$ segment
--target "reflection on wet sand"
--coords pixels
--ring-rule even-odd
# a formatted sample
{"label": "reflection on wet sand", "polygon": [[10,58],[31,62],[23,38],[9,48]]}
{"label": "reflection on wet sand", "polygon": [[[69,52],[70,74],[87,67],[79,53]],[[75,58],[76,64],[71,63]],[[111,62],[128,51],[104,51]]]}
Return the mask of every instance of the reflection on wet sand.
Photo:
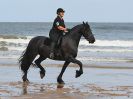
{"label": "reflection on wet sand", "polygon": [[63,88],[65,84],[57,84],[57,88]]}
{"label": "reflection on wet sand", "polygon": [[22,87],[23,91],[22,92],[23,95],[26,95],[28,93],[27,90],[29,83],[25,82],[23,82]]}
{"label": "reflection on wet sand", "polygon": [[[24,95],[28,94],[28,86],[30,86],[30,83],[28,82],[23,82],[22,85],[22,90],[23,88],[22,95]],[[43,85],[39,85],[40,87],[40,91],[38,92],[44,92],[45,91],[45,87],[47,87]],[[64,85],[66,84],[57,84],[57,89],[64,88]],[[55,85],[56,85],[56,84],[55,83]]]}

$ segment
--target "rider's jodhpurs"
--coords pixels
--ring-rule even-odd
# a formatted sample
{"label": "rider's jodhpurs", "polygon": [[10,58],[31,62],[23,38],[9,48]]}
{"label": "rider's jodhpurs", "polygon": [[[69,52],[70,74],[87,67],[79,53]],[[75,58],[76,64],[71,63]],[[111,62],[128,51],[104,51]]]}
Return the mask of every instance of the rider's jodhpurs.
{"label": "rider's jodhpurs", "polygon": [[63,34],[64,33],[59,32],[55,31],[57,30],[51,29],[49,35],[50,39],[52,40],[51,47],[51,52],[54,52],[54,48],[57,43],[59,39]]}

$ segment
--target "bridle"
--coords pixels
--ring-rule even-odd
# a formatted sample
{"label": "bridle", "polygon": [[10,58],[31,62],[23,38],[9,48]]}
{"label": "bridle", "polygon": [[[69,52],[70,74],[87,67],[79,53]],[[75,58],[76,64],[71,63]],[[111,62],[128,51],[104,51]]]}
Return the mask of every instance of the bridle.
{"label": "bridle", "polygon": [[86,31],[86,27],[83,27],[83,34],[84,32],[83,36],[84,35],[85,39],[90,39],[93,35],[94,34],[90,33],[89,36],[85,36],[84,34],[87,34],[88,33],[84,31]]}

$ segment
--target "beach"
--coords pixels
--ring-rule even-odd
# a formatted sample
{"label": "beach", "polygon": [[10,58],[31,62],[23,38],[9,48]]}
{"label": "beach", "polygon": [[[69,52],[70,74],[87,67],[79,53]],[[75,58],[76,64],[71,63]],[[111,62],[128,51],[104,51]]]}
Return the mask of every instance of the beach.
{"label": "beach", "polygon": [[64,74],[63,78],[66,84],[62,85],[61,85],[56,82],[57,77],[60,73],[61,67],[60,65],[55,64],[55,66],[46,64],[45,68],[46,70],[46,75],[43,80],[42,78],[41,80],[39,73],[39,69],[34,67],[31,67],[28,73],[28,77],[30,81],[30,83],[23,83],[21,79],[22,73],[18,66],[0,66],[0,80],[0,99],[53,99],[51,98],[58,99],[132,99],[133,97],[133,82],[132,78],[133,74],[133,69],[127,68],[121,69],[123,68],[94,68],[84,67],[84,73],[81,77],[77,78],[75,78],[75,72],[78,68],[78,66],[72,64],[69,66]]}

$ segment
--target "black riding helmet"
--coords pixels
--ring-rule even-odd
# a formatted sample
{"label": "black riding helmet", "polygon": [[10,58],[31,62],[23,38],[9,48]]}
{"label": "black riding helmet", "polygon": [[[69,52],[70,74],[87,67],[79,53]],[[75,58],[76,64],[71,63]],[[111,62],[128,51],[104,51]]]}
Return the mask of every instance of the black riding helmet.
{"label": "black riding helmet", "polygon": [[65,12],[62,8],[58,8],[57,10],[57,14],[61,12]]}

